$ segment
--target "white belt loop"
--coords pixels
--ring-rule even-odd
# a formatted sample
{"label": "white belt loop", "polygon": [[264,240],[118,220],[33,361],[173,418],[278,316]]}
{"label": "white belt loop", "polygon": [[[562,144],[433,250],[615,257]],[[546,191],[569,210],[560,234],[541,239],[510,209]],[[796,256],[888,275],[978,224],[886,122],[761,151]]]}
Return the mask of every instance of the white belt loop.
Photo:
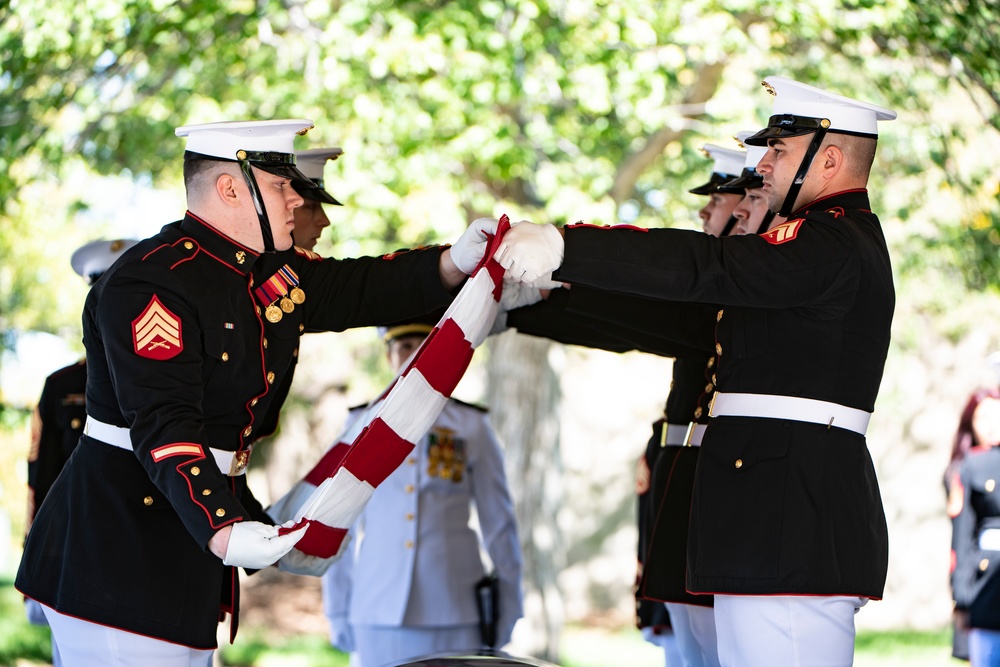
{"label": "white belt loop", "polygon": [[834,403],[806,398],[775,395],[740,393],[715,393],[710,410],[710,417],[731,416],[773,418],[814,423],[845,429],[864,435],[872,413]]}
{"label": "white belt loop", "polygon": [[[132,451],[134,450],[130,437],[130,432],[128,428],[116,426],[99,421],[88,415],[84,426],[83,433],[88,436],[109,445]],[[228,476],[237,476],[245,474],[252,449],[252,447],[237,452],[227,451],[214,448],[207,448],[216,462],[221,472]]]}

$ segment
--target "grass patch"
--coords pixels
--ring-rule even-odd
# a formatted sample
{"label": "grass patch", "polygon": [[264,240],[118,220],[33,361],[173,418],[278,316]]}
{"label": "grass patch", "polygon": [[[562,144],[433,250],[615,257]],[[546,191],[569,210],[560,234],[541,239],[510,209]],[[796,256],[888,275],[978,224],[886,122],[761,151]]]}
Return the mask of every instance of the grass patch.
{"label": "grass patch", "polygon": [[325,636],[311,635],[303,635],[271,641],[263,633],[251,630],[247,633],[241,632],[235,645],[224,645],[221,649],[222,663],[228,667],[347,667],[349,663],[348,655],[332,648]]}
{"label": "grass patch", "polygon": [[23,597],[14,589],[12,577],[3,577],[0,581],[2,592],[0,596],[0,667],[14,667],[20,659],[40,663],[51,663],[51,639],[49,628],[42,626],[34,626],[28,623],[24,609]]}

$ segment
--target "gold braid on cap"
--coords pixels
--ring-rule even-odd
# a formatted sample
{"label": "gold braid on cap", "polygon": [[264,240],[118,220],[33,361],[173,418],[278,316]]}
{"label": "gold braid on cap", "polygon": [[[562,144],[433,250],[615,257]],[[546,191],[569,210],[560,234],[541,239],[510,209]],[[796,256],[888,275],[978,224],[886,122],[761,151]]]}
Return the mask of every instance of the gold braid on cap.
{"label": "gold braid on cap", "polygon": [[408,335],[428,335],[434,328],[431,324],[413,323],[396,326],[389,328],[383,336],[384,342],[388,343],[395,339]]}

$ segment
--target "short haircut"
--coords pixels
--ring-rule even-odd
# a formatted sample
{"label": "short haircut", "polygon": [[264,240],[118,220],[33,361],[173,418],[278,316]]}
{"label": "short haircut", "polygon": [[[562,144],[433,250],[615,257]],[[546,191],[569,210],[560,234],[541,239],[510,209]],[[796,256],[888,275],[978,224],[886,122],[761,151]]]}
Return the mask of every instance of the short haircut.
{"label": "short haircut", "polygon": [[192,160],[184,160],[183,175],[187,199],[190,201],[200,199],[223,173],[228,173],[235,176],[234,170],[230,166],[236,164],[224,161],[203,159]]}
{"label": "short haircut", "polygon": [[825,138],[824,145],[837,145],[845,155],[847,169],[852,176],[867,180],[875,157],[877,142],[877,138],[832,132]]}

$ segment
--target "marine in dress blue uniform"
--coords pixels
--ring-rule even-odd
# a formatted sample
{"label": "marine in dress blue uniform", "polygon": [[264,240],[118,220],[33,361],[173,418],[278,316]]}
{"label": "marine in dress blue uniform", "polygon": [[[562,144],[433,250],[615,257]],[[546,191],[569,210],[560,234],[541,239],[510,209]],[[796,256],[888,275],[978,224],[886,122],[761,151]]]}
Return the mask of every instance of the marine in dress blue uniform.
{"label": "marine in dress blue uniform", "polygon": [[[232,614],[231,639],[236,634],[239,598],[236,566],[258,569],[285,557],[302,532],[280,535],[247,485],[245,473],[254,441],[265,426],[274,424],[280,406],[275,390],[292,367],[301,333],[379,324],[447,305],[465,267],[474,266],[482,229],[474,226],[451,249],[431,248],[379,257],[337,260],[291,249],[290,212],[301,201],[288,184],[299,178],[291,148],[294,134],[312,127],[310,121],[263,121],[190,126],[177,131],[188,138],[185,169],[190,204],[193,189],[207,187],[218,220],[207,221],[193,212],[130,249],[90,291],[82,318],[88,361],[86,432],[34,520],[16,578],[15,587],[69,623],[80,619],[92,630],[110,628],[133,645],[121,663],[102,657],[92,664],[130,664],[163,647],[189,650],[190,658],[165,664],[207,664],[216,645],[216,628],[222,614]],[[216,178],[195,176],[207,168]],[[260,230],[252,231],[254,210]],[[288,217],[271,221],[267,213]]]}
{"label": "marine in dress blue uniform", "polygon": [[[530,282],[552,273],[551,279],[663,299],[722,304],[717,330],[717,391],[697,468],[688,547],[688,590],[715,594],[720,657],[724,665],[850,664],[853,659],[854,613],[866,600],[882,596],[887,568],[887,530],[877,480],[864,435],[876,397],[888,349],[894,294],[888,250],[877,217],[871,212],[865,188],[878,132],[877,121],[895,118],[894,112],[779,77],[769,77],[764,83],[777,96],[768,127],[747,140],[748,145],[767,143],[768,150],[758,166],[770,207],[789,220],[765,233],[718,239],[681,230],[569,225],[562,233],[548,225],[516,225],[495,255],[511,276]],[[792,641],[809,649],[794,656]]]}
{"label": "marine in dress blue uniform", "polygon": [[[522,616],[521,579],[522,561],[514,508],[505,476],[501,447],[484,409],[450,398],[430,431],[414,449],[410,457],[376,489],[354,528],[356,547],[332,565],[323,578],[323,598],[332,644],[352,653],[352,665],[372,667],[433,653],[481,648],[481,638],[474,588],[485,572],[480,552],[487,553],[498,577],[499,615],[496,626],[498,648],[509,642],[515,622]],[[393,362],[401,365],[429,332],[438,318],[422,319],[389,327],[383,336],[388,344],[408,346],[389,353]],[[477,510],[479,534],[470,525],[470,508]],[[349,419],[357,419],[364,406],[352,410]]]}

